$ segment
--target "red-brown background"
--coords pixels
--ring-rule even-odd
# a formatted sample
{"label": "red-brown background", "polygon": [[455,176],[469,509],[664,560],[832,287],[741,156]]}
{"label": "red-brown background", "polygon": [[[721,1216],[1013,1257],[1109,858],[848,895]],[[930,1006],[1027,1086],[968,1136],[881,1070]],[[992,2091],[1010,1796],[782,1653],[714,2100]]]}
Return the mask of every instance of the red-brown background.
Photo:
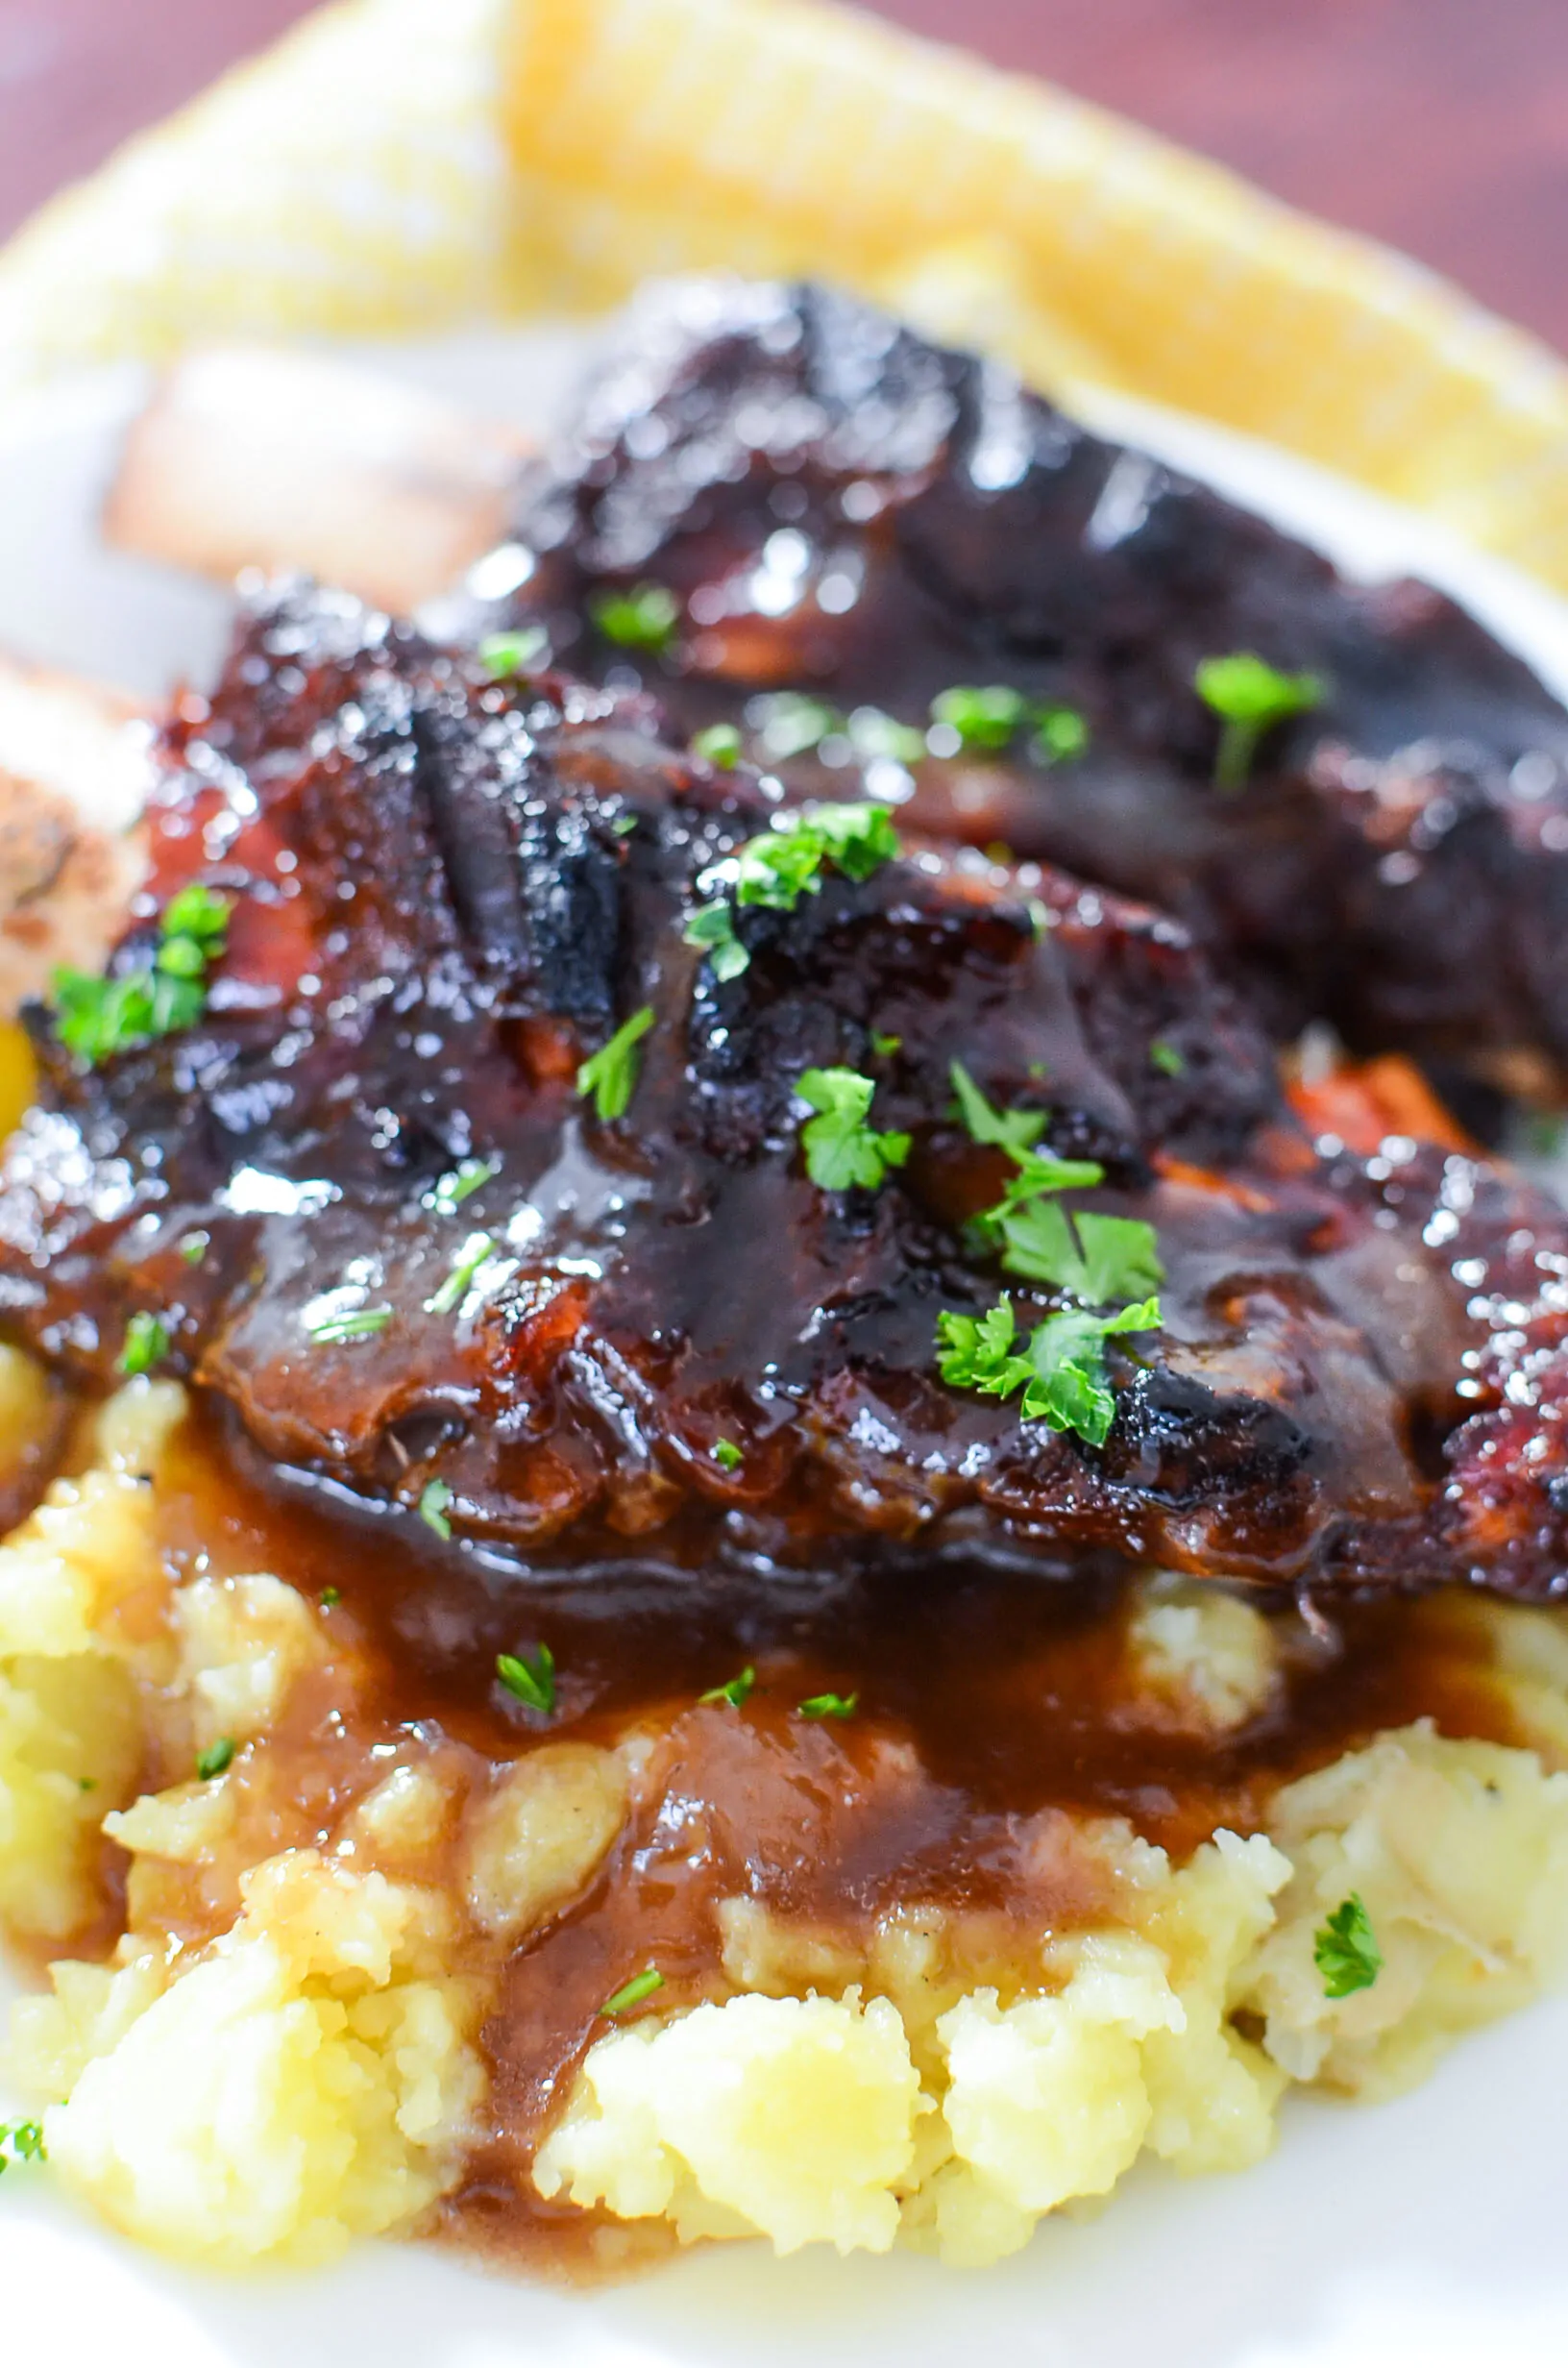
{"label": "red-brown background", "polygon": [[[1000,62],[1042,73],[1236,165],[1278,192],[1337,221],[1385,238],[1458,277],[1486,301],[1568,349],[1568,0],[882,0],[882,12],[932,35],[963,40]],[[122,136],[188,96],[222,67],[306,12],[311,0],[0,0],[0,232],[54,188],[98,162]]]}

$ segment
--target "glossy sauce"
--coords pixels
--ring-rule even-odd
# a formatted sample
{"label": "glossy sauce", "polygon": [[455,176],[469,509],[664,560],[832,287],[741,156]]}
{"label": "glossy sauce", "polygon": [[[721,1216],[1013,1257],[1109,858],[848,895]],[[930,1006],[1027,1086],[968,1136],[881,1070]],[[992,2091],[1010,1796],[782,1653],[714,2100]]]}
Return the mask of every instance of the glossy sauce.
{"label": "glossy sauce", "polygon": [[[602,2001],[648,1963],[663,1973],[659,2010],[726,1994],[718,1904],[748,1896],[794,1928],[853,1952],[894,1905],[945,1907],[978,1983],[1025,1953],[1042,1929],[1089,1922],[1105,1910],[1104,1867],[1075,1844],[1076,1819],[1115,1815],[1182,1859],[1218,1825],[1257,1831],[1279,1784],[1420,1715],[1451,1734],[1517,1740],[1469,1606],[1454,1597],[1343,1605],[1320,1631],[1280,1602],[1285,1679],[1269,1713],[1219,1743],[1182,1730],[1138,1696],[1124,1639],[1125,1583],[1110,1572],[1059,1578],[942,1566],[791,1592],[681,1579],[666,1569],[542,1586],[404,1524],[369,1518],[246,1455],[206,1409],[159,1479],[166,1557],[177,1575],[271,1570],[312,1596],[338,1590],[328,1624],[345,1657],[301,1683],[267,1750],[265,1849],[310,1842],[330,1848],[346,1813],[398,1757],[433,1755],[448,1780],[471,1790],[545,1734],[610,1743],[640,1731],[650,1754],[625,1833],[582,1901],[514,1952],[478,1942],[464,1961],[493,1985],[494,2007],[482,2035],[492,2080],[493,2131],[441,2218],[451,2232],[563,2269],[603,2275],[664,2240],[540,2204],[527,2167],[588,2045],[604,2032]],[[550,1720],[525,1709],[496,1681],[495,1656],[547,1644],[556,1658],[558,1703]],[[222,1892],[167,1903],[170,1924],[190,1941],[221,1927],[238,1902]],[[796,1706],[823,1690],[860,1697],[852,1718],[806,1720]],[[749,1665],[758,1682],[742,1708],[698,1699]],[[444,1879],[461,1888],[451,1850]]]}

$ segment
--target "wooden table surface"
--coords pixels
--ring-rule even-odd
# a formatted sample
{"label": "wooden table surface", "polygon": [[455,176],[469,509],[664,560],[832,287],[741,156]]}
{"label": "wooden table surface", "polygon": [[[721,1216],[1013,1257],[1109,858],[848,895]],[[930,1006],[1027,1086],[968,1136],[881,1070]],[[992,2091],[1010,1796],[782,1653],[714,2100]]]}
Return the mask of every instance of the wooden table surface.
{"label": "wooden table surface", "polygon": [[[1041,73],[1232,164],[1281,194],[1340,223],[1377,234],[1450,273],[1488,303],[1568,350],[1568,0],[882,0],[883,12],[939,37],[958,37],[1002,63]],[[223,67],[306,12],[311,0],[0,0],[0,233],[61,184],[92,167],[123,136],[185,99]]]}

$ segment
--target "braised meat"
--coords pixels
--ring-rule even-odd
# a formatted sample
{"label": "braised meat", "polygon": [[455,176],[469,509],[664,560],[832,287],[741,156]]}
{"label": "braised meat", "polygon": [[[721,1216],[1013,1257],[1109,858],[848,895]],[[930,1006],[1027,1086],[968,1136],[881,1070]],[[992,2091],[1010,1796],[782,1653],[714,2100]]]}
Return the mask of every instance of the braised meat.
{"label": "braised meat", "polygon": [[[1470,1581],[1540,1596],[1556,1589],[1568,1546],[1568,1219],[1482,1159],[1399,1135],[1312,1139],[1281,1101],[1269,1047],[1176,924],[1055,874],[894,837],[885,811],[778,812],[776,784],[662,746],[643,702],[548,678],[502,679],[339,596],[291,593],[249,617],[211,706],[189,701],[168,735],[150,831],[155,878],[102,995],[34,1018],[46,1092],[9,1151],[0,1196],[0,1295],[11,1329],[89,1383],[166,1358],[230,1406],[244,1439],[278,1466],[528,1567],[823,1573],[908,1554],[1047,1564],[1098,1555],[1325,1586]],[[846,1112],[821,1080],[852,1079]]]}
{"label": "braised meat", "polygon": [[[995,365],[939,350],[855,301],[810,287],[699,281],[649,291],[554,455],[531,478],[515,530],[538,560],[510,607],[547,622],[559,657],[596,679],[624,680],[634,667],[687,730],[751,703],[754,743],[796,791],[848,796],[858,773],[905,799],[917,827],[1040,856],[1179,912],[1203,942],[1246,974],[1278,1033],[1327,1017],[1353,1048],[1396,1048],[1517,1091],[1560,1092],[1568,1080],[1568,718],[1530,672],[1448,600],[1417,582],[1355,585],[1302,545],[1152,460],[1087,433]],[[1261,656],[1308,705],[1273,724],[1228,726],[1193,686],[1203,660]],[[934,741],[951,754],[922,759],[910,732],[955,685],[998,689],[1022,698]]]}

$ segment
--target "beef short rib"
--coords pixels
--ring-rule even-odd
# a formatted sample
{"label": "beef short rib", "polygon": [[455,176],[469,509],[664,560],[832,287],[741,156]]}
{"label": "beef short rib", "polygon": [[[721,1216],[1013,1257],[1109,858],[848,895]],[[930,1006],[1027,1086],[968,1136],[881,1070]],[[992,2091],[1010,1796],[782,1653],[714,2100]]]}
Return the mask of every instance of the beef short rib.
{"label": "beef short rib", "polygon": [[[154,876],[114,968],[146,966],[171,896],[198,878],[231,901],[226,943],[193,1024],[86,1064],[35,1011],[45,1092],[8,1151],[0,1192],[0,1299],[10,1330],[88,1383],[110,1383],[136,1336],[227,1404],[249,1447],[283,1468],[527,1571],[733,1572],[751,1585],[911,1555],[1066,1566],[1110,1557],[1329,1589],[1469,1582],[1539,1597],[1556,1589],[1568,1546],[1568,1218],[1483,1158],[1393,1133],[1353,1149],[1300,1122],[1281,1096],[1271,1046],[1179,924],[1058,873],[919,839],[867,865],[828,862],[789,901],[727,906],[744,969],[689,937],[742,848],[775,834],[778,785],[666,746],[640,696],[493,671],[335,595],[288,590],[249,613],[212,702],[187,701],[167,734],[150,828]],[[1057,1288],[1005,1275],[975,1220],[1004,1193],[1016,1162],[954,1105],[953,1064],[1058,1156],[1098,1165],[1072,1205],[1152,1224],[1164,1270],[1159,1326],[1107,1340],[1115,1416],[1103,1443],[940,1376],[938,1315],[982,1316],[1007,1291],[1022,1333],[1064,1304]],[[874,1081],[873,1127],[910,1142],[875,1188],[815,1181],[802,1148],[807,1069],[846,1069]],[[579,1065],[647,1013],[615,1092],[580,1093]]]}
{"label": "beef short rib", "polygon": [[[953,685],[1001,686],[1071,710],[1088,728],[1083,751],[1040,762],[1020,733],[1011,749],[916,761],[901,781],[911,824],[983,846],[998,841],[1175,911],[1250,987],[1277,1034],[1325,1017],[1360,1050],[1394,1049],[1508,1090],[1559,1096],[1568,1084],[1568,716],[1530,672],[1449,600],[1416,581],[1356,585],[1305,546],[1147,456],[1091,436],[996,365],[937,349],[855,300],[808,286],[699,280],[647,290],[552,454],[528,479],[515,531],[535,561],[510,607],[547,623],[561,659],[598,680],[641,675],[686,730],[784,692],[810,693],[844,714],[927,728],[932,701]],[[1215,785],[1221,726],[1193,687],[1199,662],[1242,651],[1322,681],[1322,703],[1261,736],[1245,780]],[[858,769],[890,777],[875,728],[852,745],[841,734],[780,765],[793,792],[847,796]],[[599,633],[591,620],[603,596],[651,583],[674,596],[676,631],[657,654]]]}

